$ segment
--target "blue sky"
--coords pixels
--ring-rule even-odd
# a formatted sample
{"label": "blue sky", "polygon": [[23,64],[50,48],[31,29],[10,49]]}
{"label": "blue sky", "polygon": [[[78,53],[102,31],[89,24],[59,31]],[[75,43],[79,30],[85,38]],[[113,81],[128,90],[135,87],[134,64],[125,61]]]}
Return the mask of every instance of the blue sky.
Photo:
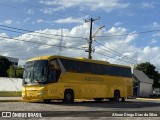
{"label": "blue sky", "polygon": [[[33,31],[32,33],[24,32],[25,33],[14,32],[10,32],[11,28],[8,28],[0,26],[0,36],[11,37],[17,39],[22,39],[28,41],[42,42],[48,44],[59,44],[61,38],[62,40],[62,45],[67,46],[82,48],[87,47],[87,42],[83,39],[76,39],[63,37],[63,38],[55,36],[48,36],[54,39],[48,39],[41,36],[37,36],[36,31],[49,34],[57,34],[61,35],[61,29],[63,29],[63,35],[69,36],[73,36],[84,37],[88,38],[89,34],[89,23],[85,23],[85,19],[96,18],[100,17],[100,20],[95,21],[93,25],[93,34],[100,26],[105,25],[105,28],[101,29],[96,36],[113,36],[111,37],[97,37],[94,39],[103,45],[101,45],[93,41],[93,45],[95,52],[106,54],[104,55],[93,53],[93,59],[97,59],[104,60],[111,62],[111,63],[124,64],[133,66],[138,63],[143,62],[149,61],[156,66],[160,66],[160,57],[159,53],[160,47],[160,31],[155,32],[151,32],[144,34],[130,34],[132,33],[143,32],[155,30],[160,30],[160,18],[159,14],[160,8],[160,0],[98,0],[100,1],[95,0],[0,0],[0,25],[28,30]],[[0,47],[1,54],[6,56],[17,57],[20,59],[20,64],[23,64],[27,59],[35,56],[53,54],[59,54],[74,57],[87,57],[88,53],[81,51],[70,49],[66,49],[62,48],[61,53],[59,47],[53,47],[45,45],[38,45],[30,43],[23,42],[19,42],[9,39],[0,37],[0,42],[1,46]],[[113,35],[121,35],[123,34],[129,34],[127,35],[118,37]],[[112,52],[114,51],[121,53],[118,55]],[[114,50],[110,53],[109,49]],[[134,64],[129,62],[134,61]]]}

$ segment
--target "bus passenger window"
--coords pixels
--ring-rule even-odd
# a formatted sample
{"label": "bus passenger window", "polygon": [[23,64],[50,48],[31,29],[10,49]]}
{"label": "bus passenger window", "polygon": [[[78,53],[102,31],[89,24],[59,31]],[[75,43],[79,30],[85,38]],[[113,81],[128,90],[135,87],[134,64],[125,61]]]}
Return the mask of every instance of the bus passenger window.
{"label": "bus passenger window", "polygon": [[49,73],[48,79],[49,83],[56,82],[56,71],[54,69],[50,68]]}
{"label": "bus passenger window", "polygon": [[58,62],[56,60],[52,60],[51,62],[50,60],[50,65],[55,67],[53,68],[56,70],[60,70],[60,68]]}
{"label": "bus passenger window", "polygon": [[49,77],[47,78],[51,81],[49,82],[57,82],[60,76],[61,72],[60,66],[59,65],[57,61],[58,60],[53,59],[55,60],[51,60],[50,63],[50,65],[49,70],[50,68],[49,73]]}

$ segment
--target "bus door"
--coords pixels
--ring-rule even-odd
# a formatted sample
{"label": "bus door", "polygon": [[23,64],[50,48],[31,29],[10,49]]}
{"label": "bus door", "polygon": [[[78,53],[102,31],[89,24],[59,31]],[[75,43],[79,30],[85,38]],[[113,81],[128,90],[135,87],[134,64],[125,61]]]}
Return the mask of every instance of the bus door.
{"label": "bus door", "polygon": [[51,59],[49,66],[49,72],[48,77],[48,81],[52,83],[57,82],[60,76],[61,72],[59,65],[56,59],[52,60]]}

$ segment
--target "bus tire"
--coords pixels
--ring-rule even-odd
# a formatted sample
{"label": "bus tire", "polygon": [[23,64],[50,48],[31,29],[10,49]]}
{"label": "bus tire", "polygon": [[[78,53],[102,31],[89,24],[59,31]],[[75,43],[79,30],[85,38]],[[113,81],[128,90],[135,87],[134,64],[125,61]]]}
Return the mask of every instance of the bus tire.
{"label": "bus tire", "polygon": [[52,101],[50,100],[46,100],[48,99],[44,100],[42,100],[46,103],[50,103]]}
{"label": "bus tire", "polygon": [[114,93],[114,100],[115,102],[119,102],[120,97],[120,93],[117,89]]}
{"label": "bus tire", "polygon": [[101,102],[103,99],[104,98],[94,98],[94,101]]}
{"label": "bus tire", "polygon": [[124,97],[120,99],[122,100],[120,101],[125,102],[125,98]]}
{"label": "bus tire", "polygon": [[72,90],[66,90],[64,94],[64,103],[73,103],[74,101],[74,94]]}
{"label": "bus tire", "polygon": [[112,101],[110,102],[114,101],[114,98],[109,98],[109,101]]}

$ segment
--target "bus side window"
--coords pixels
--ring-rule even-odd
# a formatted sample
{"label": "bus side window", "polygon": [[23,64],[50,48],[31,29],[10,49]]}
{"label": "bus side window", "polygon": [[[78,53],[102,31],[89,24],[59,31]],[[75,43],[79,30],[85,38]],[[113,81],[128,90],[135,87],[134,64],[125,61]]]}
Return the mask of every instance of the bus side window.
{"label": "bus side window", "polygon": [[58,63],[56,59],[50,61],[49,74],[48,78],[50,82],[57,82],[60,76],[61,72],[61,70]]}
{"label": "bus side window", "polygon": [[56,71],[52,68],[54,67],[50,67],[49,72],[49,74],[48,78],[49,82],[56,82]]}
{"label": "bus side window", "polygon": [[54,60],[50,61],[50,66],[54,66],[55,71],[56,70],[60,70],[59,64],[58,64],[57,60]]}

